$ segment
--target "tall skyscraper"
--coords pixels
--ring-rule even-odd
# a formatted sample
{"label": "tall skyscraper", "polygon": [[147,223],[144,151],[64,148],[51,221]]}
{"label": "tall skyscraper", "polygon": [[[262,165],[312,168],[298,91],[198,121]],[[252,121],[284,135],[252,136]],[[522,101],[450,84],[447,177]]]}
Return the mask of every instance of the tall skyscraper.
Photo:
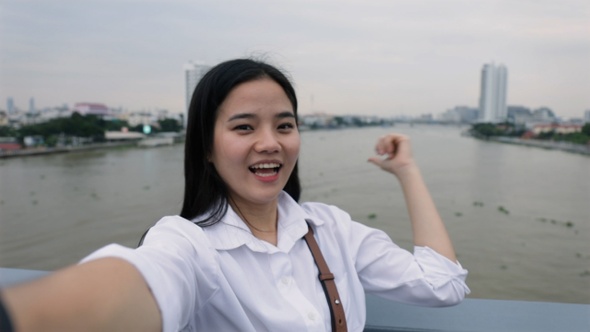
{"label": "tall skyscraper", "polygon": [[482,69],[481,80],[481,87],[479,104],[480,116],[480,121],[485,122],[501,122],[507,120],[507,105],[506,101],[507,97],[507,78],[508,76],[507,69],[504,65],[500,64],[497,66],[493,63],[491,64],[485,64]]}
{"label": "tall skyscraper", "polygon": [[15,111],[14,101],[12,97],[8,97],[7,100],[7,110],[8,114],[12,114],[16,112]]}
{"label": "tall skyscraper", "polygon": [[196,86],[200,80],[211,67],[201,63],[197,63],[190,61],[184,66],[185,76],[186,102],[185,106],[184,119],[184,127],[186,128],[187,121],[188,117],[188,111],[193,92]]}
{"label": "tall skyscraper", "polygon": [[33,97],[32,96],[29,100],[29,113],[34,113],[36,112],[35,105],[35,101]]}

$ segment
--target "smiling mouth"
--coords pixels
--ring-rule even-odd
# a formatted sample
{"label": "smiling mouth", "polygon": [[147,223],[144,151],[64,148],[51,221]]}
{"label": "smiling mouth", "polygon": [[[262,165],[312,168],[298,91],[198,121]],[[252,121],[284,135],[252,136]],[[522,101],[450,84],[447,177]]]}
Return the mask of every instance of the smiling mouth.
{"label": "smiling mouth", "polygon": [[276,163],[260,163],[262,164],[257,164],[249,167],[250,172],[258,176],[265,177],[276,175],[279,171],[282,166],[282,164]]}

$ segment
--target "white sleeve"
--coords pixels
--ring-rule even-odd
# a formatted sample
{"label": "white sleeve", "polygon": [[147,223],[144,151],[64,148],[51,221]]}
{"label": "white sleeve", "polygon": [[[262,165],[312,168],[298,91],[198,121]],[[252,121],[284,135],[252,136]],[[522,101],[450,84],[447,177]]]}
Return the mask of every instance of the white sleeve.
{"label": "white sleeve", "polygon": [[179,331],[189,324],[195,312],[207,303],[216,290],[219,270],[214,251],[208,245],[208,240],[199,227],[184,219],[176,216],[164,218],[149,230],[141,247],[133,249],[114,244],[109,245],[98,250],[82,260],[84,262],[104,257],[117,257],[128,261],[138,269],[146,281],[158,304],[163,319],[163,331]]}
{"label": "white sleeve", "polygon": [[470,291],[465,282],[467,270],[463,269],[459,263],[455,263],[427,247],[416,247],[413,254],[393,243],[389,236],[382,231],[370,228],[357,222],[352,222],[350,228],[350,248],[356,258],[355,265],[365,291],[391,300],[425,306],[444,306],[458,304]]}

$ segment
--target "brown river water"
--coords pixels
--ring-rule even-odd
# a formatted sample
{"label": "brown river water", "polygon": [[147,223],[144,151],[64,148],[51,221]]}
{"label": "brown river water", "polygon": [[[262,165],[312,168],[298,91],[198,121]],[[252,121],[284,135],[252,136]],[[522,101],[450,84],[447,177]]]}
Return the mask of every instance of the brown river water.
{"label": "brown river water", "polygon": [[[475,298],[581,303],[590,304],[590,157],[558,151],[481,141],[459,135],[466,128],[398,125],[393,127],[302,132],[300,174],[303,185],[302,201],[319,201],[336,205],[350,213],[353,219],[384,230],[401,246],[411,250],[411,230],[400,189],[395,179],[367,162],[377,137],[393,130],[411,136],[415,156],[452,238],[462,265],[470,271],[468,283]],[[52,270],[74,263],[101,246],[114,242],[134,247],[145,230],[162,216],[179,213],[183,191],[183,146],[176,145],[151,149],[123,148],[0,160],[0,266],[42,270]]]}

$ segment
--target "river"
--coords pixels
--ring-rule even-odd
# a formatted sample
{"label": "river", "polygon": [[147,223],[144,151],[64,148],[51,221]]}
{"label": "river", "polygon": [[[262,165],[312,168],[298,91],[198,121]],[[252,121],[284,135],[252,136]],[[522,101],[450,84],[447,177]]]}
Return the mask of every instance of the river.
{"label": "river", "polygon": [[[390,128],[369,128],[303,132],[300,171],[303,187],[302,201],[319,201],[336,205],[349,212],[354,219],[386,231],[400,246],[411,249],[411,229],[399,186],[393,176],[385,173],[366,161],[372,153],[375,139],[391,130],[411,136],[415,156],[452,238],[460,261],[470,272],[468,279],[472,298],[585,303],[590,303],[590,157],[559,151],[481,141],[460,135],[462,127],[396,125]],[[0,267],[52,270],[74,263],[98,247],[114,242],[134,247],[143,232],[162,216],[179,213],[183,192],[183,146],[177,145],[150,149],[122,148],[0,160]]]}

